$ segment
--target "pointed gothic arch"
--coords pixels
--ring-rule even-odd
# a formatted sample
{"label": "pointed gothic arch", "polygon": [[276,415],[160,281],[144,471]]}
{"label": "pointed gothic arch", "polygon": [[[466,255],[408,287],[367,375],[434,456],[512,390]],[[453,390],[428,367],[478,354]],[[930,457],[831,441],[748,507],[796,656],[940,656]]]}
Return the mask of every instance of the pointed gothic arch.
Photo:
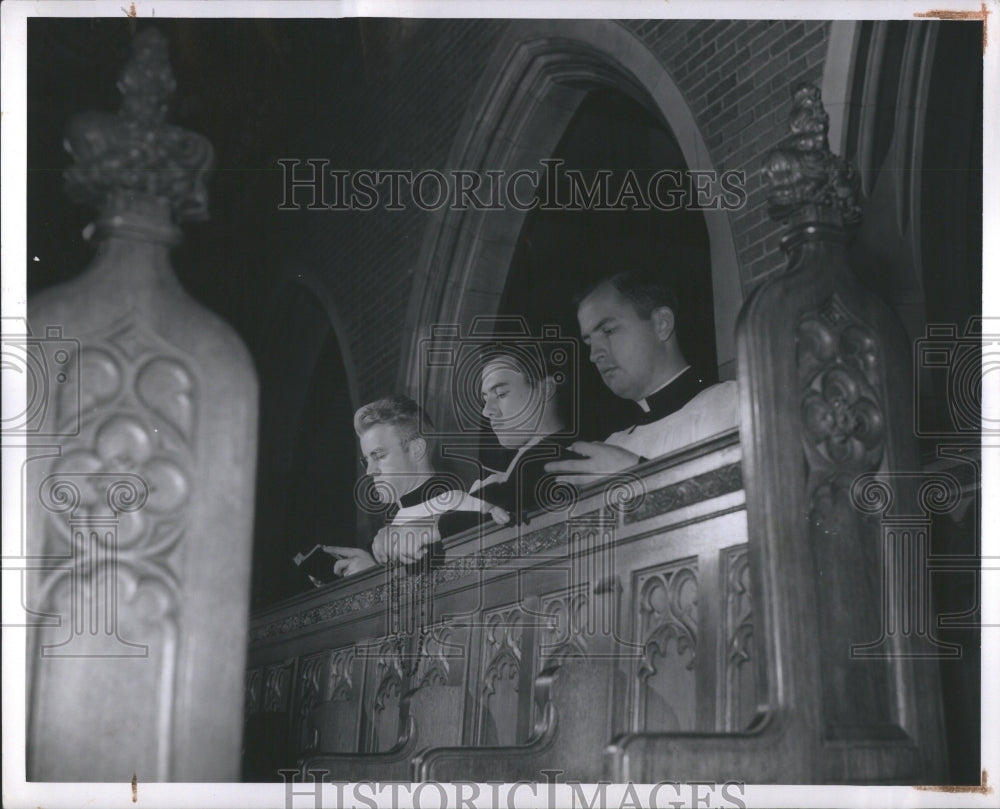
{"label": "pointed gothic arch", "polygon": [[[448,161],[448,167],[479,171],[540,167],[540,161],[550,157],[585,96],[594,89],[616,89],[658,115],[676,138],[688,167],[713,170],[709,150],[683,94],[656,56],[622,24],[609,21],[539,21],[509,29],[498,44],[473,97],[485,99],[479,107],[470,107],[461,122]],[[427,368],[420,354],[421,343],[433,323],[468,325],[474,316],[496,313],[526,213],[508,208],[500,211],[452,210],[445,208],[433,213],[423,241],[401,345],[400,389],[424,392],[433,415],[444,417],[448,375],[441,369]],[[710,244],[719,373],[731,376],[735,354],[733,328],[742,300],[739,263],[729,217],[725,211],[703,211]]]}

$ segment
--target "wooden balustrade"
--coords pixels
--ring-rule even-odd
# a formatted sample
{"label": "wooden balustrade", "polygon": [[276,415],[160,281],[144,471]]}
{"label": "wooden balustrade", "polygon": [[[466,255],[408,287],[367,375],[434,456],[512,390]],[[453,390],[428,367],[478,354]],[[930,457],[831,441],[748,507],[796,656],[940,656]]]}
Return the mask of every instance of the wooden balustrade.
{"label": "wooden balustrade", "polygon": [[[603,776],[603,748],[616,734],[651,730],[716,731],[745,728],[756,710],[745,516],[738,437],[734,431],[613,478],[566,500],[561,510],[536,514],[529,525],[458,536],[449,542],[444,564],[411,577],[382,567],[295,598],[256,615],[252,621],[247,693],[249,758],[256,762],[255,744],[273,745],[276,726],[287,743],[273,766],[301,766],[337,780],[469,777],[470,760],[488,780],[544,779],[543,768],[561,769],[568,777],[591,782]],[[426,621],[400,627],[397,622],[424,614]],[[246,772],[248,778],[278,777],[272,772]],[[256,728],[267,728],[267,737],[253,737]]]}

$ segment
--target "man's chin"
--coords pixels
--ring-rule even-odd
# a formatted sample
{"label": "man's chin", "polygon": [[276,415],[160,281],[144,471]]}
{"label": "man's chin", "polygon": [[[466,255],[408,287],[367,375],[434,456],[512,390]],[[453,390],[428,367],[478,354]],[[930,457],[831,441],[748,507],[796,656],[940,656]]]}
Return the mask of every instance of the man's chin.
{"label": "man's chin", "polygon": [[606,377],[604,381],[607,387],[612,393],[621,398],[635,401],[643,397],[639,396],[633,396],[634,392],[621,384],[616,384],[613,380],[609,381]]}
{"label": "man's chin", "polygon": [[517,449],[525,443],[528,437],[528,436],[522,434],[514,435],[497,434],[498,443],[503,447],[507,449]]}

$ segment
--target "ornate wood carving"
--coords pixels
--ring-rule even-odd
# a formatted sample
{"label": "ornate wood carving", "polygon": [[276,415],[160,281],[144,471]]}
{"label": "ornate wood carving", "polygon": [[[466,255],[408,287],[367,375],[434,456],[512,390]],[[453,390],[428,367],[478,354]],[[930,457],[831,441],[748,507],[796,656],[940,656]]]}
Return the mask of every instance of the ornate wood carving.
{"label": "ornate wood carving", "polygon": [[723,728],[730,731],[742,730],[753,716],[756,706],[756,692],[753,663],[753,643],[754,633],[749,562],[747,546],[741,545],[725,549],[722,554],[725,588],[725,616],[722,636],[725,642],[723,668],[725,683],[724,693]]}
{"label": "ornate wood carving", "polygon": [[352,646],[332,651],[329,656],[329,667],[324,694],[327,701],[348,701],[353,695],[353,681],[352,677],[356,653],[356,648]]}
{"label": "ornate wood carving", "polygon": [[[435,587],[475,575],[481,575],[481,571],[504,565],[508,560],[531,556],[565,547],[570,541],[569,526],[601,523],[601,511],[592,511],[569,521],[526,532],[518,532],[517,537],[498,544],[481,553],[450,559],[430,573]],[[739,463],[730,465],[696,477],[691,485],[679,484],[648,492],[635,510],[623,509],[625,523],[630,524],[679,508],[741,489],[742,481]],[[389,599],[389,586],[380,582],[363,591],[254,627],[250,631],[250,640],[255,643],[290,633],[352,613],[387,603]]]}
{"label": "ornate wood carving", "polygon": [[397,699],[401,696],[404,673],[404,657],[406,653],[407,637],[402,635],[396,635],[383,638],[376,647],[374,658],[374,682],[375,688],[372,703],[373,712],[377,714],[385,710],[387,699]]}
{"label": "ornate wood carving", "polygon": [[322,675],[328,656],[327,654],[319,654],[303,658],[300,662],[296,703],[296,712],[300,718],[306,717],[321,700]]}
{"label": "ornate wood carving", "polygon": [[484,744],[495,736],[506,742],[514,742],[520,702],[518,696],[525,663],[522,643],[524,635],[524,613],[520,606],[512,606],[485,613],[482,619],[483,623],[482,646],[477,706],[477,743]]}
{"label": "ornate wood carving", "polygon": [[859,179],[853,165],[830,151],[828,140],[829,118],[823,106],[818,88],[803,83],[794,90],[793,108],[789,118],[789,133],[767,156],[763,169],[768,179],[768,207],[771,218],[786,222],[806,208],[828,208],[835,212],[846,227],[860,223],[861,211],[858,203]]}
{"label": "ornate wood carving", "polygon": [[66,136],[67,147],[75,163],[66,173],[66,189],[72,199],[101,208],[110,205],[128,212],[132,209],[134,196],[149,196],[168,201],[175,222],[208,219],[206,180],[214,162],[212,145],[201,135],[165,123],[168,99],[177,87],[169,61],[168,43],[156,29],[147,28],[134,37],[131,57],[120,77],[118,87],[122,95],[122,107],[117,115],[93,112],[78,116],[69,125]]}
{"label": "ornate wood carving", "polygon": [[446,623],[439,623],[421,630],[419,638],[419,650],[413,682],[416,687],[439,685],[448,685],[453,663],[458,664],[463,658],[463,648],[453,642],[453,628]]}
{"label": "ornate wood carving", "polygon": [[[75,162],[65,175],[69,195],[98,209],[96,223],[86,231],[98,247],[92,264],[77,278],[32,296],[28,306],[31,330],[48,345],[65,378],[45,407],[35,444],[57,450],[28,467],[27,525],[29,554],[52,560],[29,578],[28,609],[60,617],[61,625],[35,632],[29,657],[32,708],[28,727],[29,777],[33,780],[116,780],[121,760],[156,781],[234,781],[239,773],[256,437],[257,387],[251,360],[232,328],[189,298],[173,275],[168,250],[181,240],[180,221],[206,218],[205,177],[212,164],[212,150],[206,139],[165,123],[166,101],[174,86],[165,39],[153,28],[134,35],[132,56],[118,81],[123,101],[117,114],[86,113],[69,123],[65,143]],[[140,668],[122,668],[121,656],[146,658]],[[109,716],[129,715],[129,723],[109,724]]]}
{"label": "ornate wood carving", "polygon": [[885,451],[885,420],[879,385],[881,373],[878,342],[870,329],[849,313],[835,294],[824,306],[802,317],[796,331],[797,363],[801,395],[801,416],[804,427],[802,439],[809,470],[809,491],[815,496],[819,488],[837,476],[850,476],[878,468]]}
{"label": "ornate wood carving", "polygon": [[694,564],[679,566],[672,565],[655,571],[642,574],[637,581],[638,602],[637,607],[637,623],[644,646],[644,653],[638,669],[639,679],[645,679],[657,672],[654,660],[655,655],[666,655],[671,640],[675,641],[675,651],[679,656],[691,652],[686,668],[693,670],[697,645],[697,570]]}
{"label": "ornate wood carving", "polygon": [[245,680],[244,697],[244,716],[245,718],[259,710],[260,705],[262,678],[262,669],[257,668],[247,671]]}
{"label": "ornate wood carving", "polygon": [[493,695],[496,691],[497,682],[504,679],[514,681],[514,690],[518,690],[517,681],[520,671],[522,652],[521,644],[523,631],[522,621],[523,614],[519,606],[488,615],[485,619],[485,639],[483,657],[484,661],[482,681],[482,690],[485,695]]}
{"label": "ornate wood carving", "polygon": [[[696,560],[690,559],[649,569],[635,575],[635,592],[634,623],[644,652],[636,662],[635,674],[637,689],[635,709],[639,726],[649,730],[666,729],[661,723],[668,723],[679,729],[693,729],[695,693],[694,671],[698,646],[698,614],[697,610],[698,572]],[[673,679],[668,694],[662,680],[661,668],[668,668]]]}
{"label": "ornate wood carving", "polygon": [[637,522],[719,496],[740,490],[743,485],[741,465],[737,463],[721,467],[680,482],[648,492],[640,506],[634,510],[625,512],[624,519],[626,524]]}
{"label": "ornate wood carving", "polygon": [[293,659],[281,663],[265,667],[263,674],[263,690],[261,706],[262,711],[269,712],[284,712],[288,710],[292,672],[294,664]]}
{"label": "ornate wood carving", "polygon": [[538,635],[538,646],[539,650],[537,672],[572,658],[584,658],[589,650],[588,635],[590,598],[587,584],[544,597],[541,601],[541,612],[543,616],[543,626]]}

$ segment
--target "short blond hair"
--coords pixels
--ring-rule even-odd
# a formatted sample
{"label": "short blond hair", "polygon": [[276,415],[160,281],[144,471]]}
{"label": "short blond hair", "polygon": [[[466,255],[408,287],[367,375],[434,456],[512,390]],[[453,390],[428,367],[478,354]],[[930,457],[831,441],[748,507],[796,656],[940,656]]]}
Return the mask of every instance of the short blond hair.
{"label": "short blond hair", "polygon": [[359,437],[372,428],[379,425],[389,425],[396,428],[404,445],[421,436],[421,422],[427,420],[419,405],[407,396],[396,395],[376,400],[359,408],[354,416],[354,428]]}

